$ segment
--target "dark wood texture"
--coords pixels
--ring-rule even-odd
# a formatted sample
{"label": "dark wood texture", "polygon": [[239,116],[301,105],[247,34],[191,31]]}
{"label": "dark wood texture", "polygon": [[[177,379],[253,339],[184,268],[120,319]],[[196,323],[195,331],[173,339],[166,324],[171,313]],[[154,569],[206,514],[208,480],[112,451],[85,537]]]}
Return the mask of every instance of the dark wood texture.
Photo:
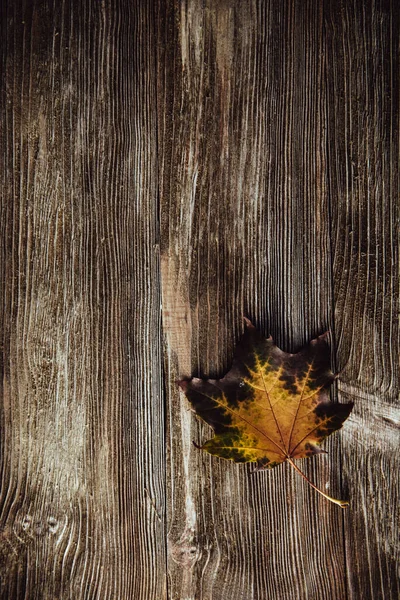
{"label": "dark wood texture", "polygon": [[[398,144],[398,14],[391,4],[344,2],[221,2],[195,1],[161,3],[159,34],[159,118],[162,275],[168,411],[168,564],[171,598],[253,599],[398,598],[396,516],[399,495],[397,473],[398,418],[395,413],[395,399],[398,394],[398,263],[397,258]],[[229,364],[246,314],[266,333],[271,333],[284,349],[295,349],[328,327],[337,341],[337,355],[332,358],[342,372],[338,386],[340,401],[355,400],[355,412],[346,427],[327,444],[330,455],[303,462],[311,479],[334,495],[350,497],[351,508],[345,513],[326,503],[284,465],[269,473],[249,474],[251,469],[208,458],[190,444],[209,438],[210,431],[189,414],[187,401],[179,395],[175,383],[179,375],[221,375]]]}
{"label": "dark wood texture", "polygon": [[[287,466],[252,476],[250,467],[226,463],[203,455],[191,445],[210,435],[193,417],[174,384],[178,374],[222,374],[231,359],[234,345],[246,315],[287,350],[293,350],[331,326],[332,299],[329,206],[326,179],[326,87],[323,6],[314,2],[210,2],[171,3],[161,23],[161,81],[159,140],[163,152],[160,163],[161,230],[164,326],[167,344],[167,377],[171,384],[169,389],[168,528],[170,588],[171,598],[258,599],[320,598],[329,597],[342,600],[346,596],[343,514],[320,498]],[[316,484],[332,483],[334,493],[340,493],[340,440],[336,438],[329,455],[303,465]]]}
{"label": "dark wood texture", "polygon": [[[1,56],[0,125],[1,163],[0,326],[2,335],[0,542],[0,597],[5,600],[294,600],[396,600],[399,596],[398,500],[399,290],[398,234],[399,212],[399,10],[392,0],[115,0],[1,0]],[[309,478],[332,495],[351,500],[346,512],[317,495],[287,464],[262,473],[207,456],[192,445],[210,435],[207,426],[197,421],[175,382],[184,375],[221,375],[229,366],[244,314],[286,350],[296,350],[320,332],[331,330],[333,364],[340,372],[334,399],[356,402],[352,416],[325,446],[329,453],[300,463]]]}
{"label": "dark wood texture", "polygon": [[2,227],[1,302],[3,363],[1,429],[1,597],[5,599],[144,599],[165,597],[164,501],[164,427],[160,333],[156,156],[154,11],[143,2],[35,1],[2,2],[2,120],[1,139]]}
{"label": "dark wood texture", "polygon": [[346,563],[349,597],[394,600],[400,597],[399,554],[400,493],[399,424],[399,221],[399,77],[400,11],[396,3],[384,1],[363,1],[347,2],[343,0],[327,10],[326,30],[327,34],[328,129],[329,146],[328,165],[332,221],[332,251],[334,271],[334,297],[338,368],[341,372],[339,383],[339,400],[354,400],[355,406],[349,425],[343,429],[343,483],[351,499],[351,512],[345,520]]}

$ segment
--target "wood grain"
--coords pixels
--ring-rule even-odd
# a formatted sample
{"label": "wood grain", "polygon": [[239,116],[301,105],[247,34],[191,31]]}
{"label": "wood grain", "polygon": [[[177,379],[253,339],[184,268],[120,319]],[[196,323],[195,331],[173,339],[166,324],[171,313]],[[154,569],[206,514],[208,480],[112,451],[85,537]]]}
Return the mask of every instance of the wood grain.
{"label": "wood grain", "polygon": [[354,400],[355,408],[348,425],[343,431],[343,479],[348,487],[351,506],[345,529],[347,571],[349,598],[396,600],[400,596],[399,549],[399,433],[399,255],[399,69],[400,13],[395,2],[354,2],[339,2],[333,7],[327,6],[327,35],[329,154],[329,188],[332,211],[332,233],[337,361],[340,370],[339,395],[340,400]]}
{"label": "wood grain", "polygon": [[155,46],[153,10],[143,1],[2,1],[2,123],[1,136],[2,330],[1,495],[0,499],[1,597],[5,599],[144,599],[165,597],[164,507],[164,426],[160,346],[159,273],[157,215],[157,171],[155,106]]}
{"label": "wood grain", "polygon": [[[209,432],[190,414],[186,400],[179,396],[175,381],[180,375],[221,375],[231,360],[234,345],[246,314],[285,349],[295,349],[332,325],[331,249],[326,156],[326,85],[323,7],[314,2],[216,2],[189,1],[160,3],[159,34],[159,115],[162,276],[168,407],[168,562],[171,598],[226,600],[332,598],[343,600],[346,596],[343,514],[316,496],[286,464],[272,472],[250,475],[250,469],[202,455],[192,444],[208,438]],[[331,455],[304,464],[311,478],[323,487],[331,485],[333,494],[340,494],[340,436],[329,445]]]}
{"label": "wood grain", "polygon": [[[0,411],[0,597],[5,600],[324,600],[396,600],[399,596],[398,479],[399,315],[399,10],[393,0],[247,0],[61,0],[0,0],[0,242],[0,361],[2,381]],[[311,480],[334,496],[351,500],[347,512],[317,496],[286,464],[263,474],[205,455],[191,444],[208,438],[210,431],[195,418],[175,382],[184,375],[219,376],[228,368],[246,315],[285,350],[294,351],[322,331],[331,330],[333,364],[340,373],[334,399],[356,403],[346,426],[325,445],[329,453],[300,464]]]}

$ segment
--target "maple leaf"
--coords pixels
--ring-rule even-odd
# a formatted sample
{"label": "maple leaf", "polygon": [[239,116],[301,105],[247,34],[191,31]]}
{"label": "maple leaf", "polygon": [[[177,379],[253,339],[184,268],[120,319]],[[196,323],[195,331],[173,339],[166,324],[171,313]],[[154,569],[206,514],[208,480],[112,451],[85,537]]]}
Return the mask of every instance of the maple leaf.
{"label": "maple leaf", "polygon": [[272,338],[264,338],[247,319],[245,332],[236,349],[232,367],[224,377],[218,380],[194,378],[178,382],[198,416],[213,428],[215,436],[199,447],[213,455],[239,463],[256,462],[259,469],[272,468],[286,461],[308,481],[312,487],[328,499],[345,508],[349,502],[333,499],[317,488],[300,470],[292,460],[307,457],[323,452],[319,444],[332,433],[340,429],[352,410],[353,404],[338,404],[330,402],[329,389],[335,377],[330,367],[330,351],[327,341],[327,334],[318,337],[296,354],[285,353],[274,344]]}

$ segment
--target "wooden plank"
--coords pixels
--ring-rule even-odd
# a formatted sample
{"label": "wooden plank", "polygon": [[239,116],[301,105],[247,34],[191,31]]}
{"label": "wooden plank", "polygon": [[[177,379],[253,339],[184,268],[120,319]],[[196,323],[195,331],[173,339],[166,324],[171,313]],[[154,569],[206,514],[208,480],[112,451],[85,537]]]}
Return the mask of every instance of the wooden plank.
{"label": "wooden plank", "polygon": [[[1,1],[1,176],[0,235],[2,366],[0,532],[1,598],[23,598],[261,599],[396,599],[399,595],[397,530],[399,489],[398,470],[398,299],[399,13],[391,0],[316,2],[160,0],[158,4],[158,95],[155,89],[155,26],[152,2]],[[250,474],[250,469],[204,456],[191,445],[208,437],[209,430],[195,420],[175,385],[179,375],[221,375],[229,365],[245,314],[286,349],[295,349],[330,326],[336,336],[340,400],[355,400],[355,410],[344,430],[326,445],[331,454],[303,463],[308,475],[322,487],[332,485],[331,494],[350,497],[351,510],[344,514],[320,498],[283,465],[271,473]],[[167,408],[167,480],[169,594],[165,586],[164,412],[160,353],[157,166],[160,172],[161,231]],[[155,113],[158,104],[158,158]]]}
{"label": "wooden plank", "polygon": [[[167,473],[169,594],[171,599],[266,600],[346,598],[343,523],[343,513],[313,493],[286,464],[273,471],[251,475],[248,466],[235,465],[204,455],[191,445],[210,436],[209,428],[197,422],[177,389],[176,379],[186,375],[221,375],[230,364],[234,345],[243,326],[244,313],[286,350],[298,348],[331,325],[332,300],[329,208],[326,181],[326,104],[323,7],[312,0],[303,2],[182,0],[159,3],[159,125],[162,277],[168,409],[168,442]],[[331,454],[304,463],[304,469],[316,483],[341,496],[340,438],[339,434],[327,446]]]}
{"label": "wooden plank", "polygon": [[355,406],[351,419],[343,431],[343,479],[348,485],[351,508],[346,517],[346,553],[349,599],[394,600],[400,596],[398,567],[400,563],[398,530],[399,518],[399,465],[398,440],[399,414],[399,234],[399,68],[400,15],[397,3],[389,1],[342,0],[326,3],[329,125],[329,188],[331,200],[333,229],[335,314],[338,366],[340,370],[339,395],[342,400],[354,400]]}
{"label": "wooden plank", "polygon": [[0,539],[2,599],[157,599],[165,597],[164,512],[164,435],[160,340],[156,154],[154,17],[151,4],[140,1],[2,1],[1,178],[1,259],[2,370]]}

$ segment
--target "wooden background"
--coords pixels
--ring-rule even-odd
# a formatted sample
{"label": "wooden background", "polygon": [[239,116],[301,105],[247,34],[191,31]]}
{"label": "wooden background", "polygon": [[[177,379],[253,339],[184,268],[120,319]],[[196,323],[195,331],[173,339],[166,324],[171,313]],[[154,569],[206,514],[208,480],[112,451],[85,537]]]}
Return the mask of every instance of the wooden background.
{"label": "wooden background", "polygon": [[[398,244],[399,204],[399,9],[393,0],[1,0],[0,174],[1,469],[0,520],[1,599],[50,600],[397,600],[399,596],[399,402],[399,277]],[[286,350],[295,350],[327,328],[332,331],[334,365],[341,373],[334,395],[338,401],[355,401],[354,411],[342,430],[326,443],[329,453],[301,463],[308,476],[332,495],[351,500],[346,512],[320,498],[287,464],[252,476],[248,465],[236,465],[201,454],[191,443],[207,438],[210,430],[195,419],[175,383],[183,375],[221,375],[229,366],[235,344],[243,328],[243,314]]]}

